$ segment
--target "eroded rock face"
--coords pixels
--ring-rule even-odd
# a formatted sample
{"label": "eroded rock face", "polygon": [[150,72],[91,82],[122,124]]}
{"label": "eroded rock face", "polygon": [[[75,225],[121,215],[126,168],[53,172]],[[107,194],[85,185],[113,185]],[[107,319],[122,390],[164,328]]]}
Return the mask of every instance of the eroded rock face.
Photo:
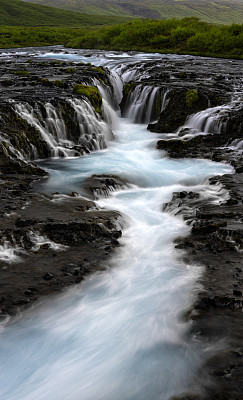
{"label": "eroded rock face", "polygon": [[[165,206],[167,211],[183,215],[192,226],[191,233],[188,237],[176,240],[176,248],[183,250],[185,261],[194,265],[203,265],[205,269],[200,281],[202,288],[197,295],[196,303],[188,313],[187,317],[193,321],[191,332],[200,339],[215,343],[224,343],[221,349],[215,352],[214,356],[210,357],[198,373],[199,381],[202,376],[209,374],[211,381],[206,384],[202,381],[205,393],[200,399],[241,399],[243,385],[242,376],[243,368],[242,351],[243,317],[242,313],[243,295],[242,287],[243,279],[242,259],[243,237],[242,221],[243,217],[242,190],[243,173],[237,173],[232,175],[227,175],[211,179],[211,184],[223,185],[228,192],[228,196],[221,205],[210,204],[207,200],[188,192],[175,193],[171,202]],[[181,398],[187,400],[187,396]]]}
{"label": "eroded rock face", "polygon": [[217,101],[215,97],[211,94],[204,93],[195,89],[185,89],[173,89],[168,95],[168,103],[166,107],[160,114],[158,122],[148,125],[148,129],[152,132],[166,133],[175,132],[178,128],[184,124],[189,114],[190,115],[196,113],[207,108],[211,105],[217,105]]}
{"label": "eroded rock face", "polygon": [[94,175],[87,179],[86,180],[82,186],[83,189],[89,198],[96,199],[98,199],[104,197],[108,197],[113,191],[126,188],[130,185],[130,184],[123,179],[117,176],[104,174],[102,175]]}
{"label": "eroded rock face", "polygon": [[[59,61],[51,61],[47,62],[28,60],[24,58],[20,60],[0,63],[0,77],[1,94],[0,117],[0,130],[1,134],[0,149],[1,160],[0,165],[0,171],[7,173],[44,174],[30,161],[34,159],[68,155],[79,156],[95,149],[105,147],[105,142],[99,129],[99,124],[103,117],[101,109],[102,100],[96,87],[92,92],[91,87],[96,82],[107,87],[112,94],[113,88],[110,81],[110,72],[104,68],[81,64],[75,66],[71,63],[63,63]],[[81,110],[80,105],[83,100],[84,114],[89,114],[96,124],[91,133],[89,129],[89,123],[80,114]],[[91,89],[80,92],[74,89],[78,87],[82,87],[82,83]],[[97,102],[97,95],[99,99],[99,113],[94,106]],[[110,139],[112,134],[110,130]]]}
{"label": "eroded rock face", "polygon": [[89,201],[79,197],[55,195],[38,195],[32,192],[32,179],[19,176],[17,182],[14,176],[5,176],[5,180],[0,183],[0,197],[1,201],[0,212],[1,225],[0,232],[0,246],[5,247],[5,256],[0,259],[1,276],[0,305],[0,317],[5,318],[7,314],[14,315],[20,307],[30,305],[41,296],[57,292],[69,285],[81,282],[87,274],[104,269],[109,263],[109,257],[119,244],[118,240],[122,234],[120,225],[121,215],[115,211],[100,210],[93,201]]}

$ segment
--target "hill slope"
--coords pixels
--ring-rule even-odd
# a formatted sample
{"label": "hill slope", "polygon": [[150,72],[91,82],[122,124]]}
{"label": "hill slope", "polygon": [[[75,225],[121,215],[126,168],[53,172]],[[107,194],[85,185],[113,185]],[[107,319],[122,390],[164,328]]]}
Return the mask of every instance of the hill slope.
{"label": "hill slope", "polygon": [[243,19],[243,4],[242,0],[105,0],[101,2],[100,0],[24,0],[32,3],[36,3],[79,12],[108,15],[125,15],[164,19],[175,17],[176,18],[195,16],[205,21],[213,23],[222,23],[226,24],[235,23],[242,23]]}
{"label": "hill slope", "polygon": [[127,21],[129,18],[99,15],[86,15],[88,14],[74,12],[61,9],[56,9],[49,6],[44,6],[37,4],[32,4],[17,0],[0,0],[0,25],[13,26],[54,26],[77,27],[99,25],[109,25]]}

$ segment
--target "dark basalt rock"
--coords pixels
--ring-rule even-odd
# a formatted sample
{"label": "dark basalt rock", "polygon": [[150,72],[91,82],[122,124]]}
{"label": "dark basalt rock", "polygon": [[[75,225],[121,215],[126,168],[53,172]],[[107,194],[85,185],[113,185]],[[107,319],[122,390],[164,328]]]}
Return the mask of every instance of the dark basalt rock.
{"label": "dark basalt rock", "polygon": [[[0,62],[0,79],[1,95],[0,118],[0,131],[2,139],[0,145],[0,172],[8,174],[12,173],[41,175],[45,174],[42,170],[35,165],[31,160],[38,158],[42,159],[52,156],[50,149],[47,144],[42,138],[39,131],[25,120],[19,117],[14,110],[15,103],[26,103],[34,108],[38,107],[37,115],[39,111],[45,119],[46,116],[45,103],[50,103],[57,108],[58,111],[65,121],[65,125],[68,139],[74,142],[74,150],[76,155],[82,155],[91,151],[93,147],[85,140],[81,143],[79,139],[80,135],[79,124],[74,111],[67,99],[80,98],[91,100],[88,93],[81,95],[73,92],[74,87],[81,84],[92,85],[94,78],[109,86],[111,91],[113,90],[109,79],[110,72],[106,68],[83,64],[75,65],[64,62],[54,61],[43,62],[42,60],[29,62],[25,57],[21,57],[21,60],[12,60],[8,62]],[[98,92],[98,88],[94,89]]]}
{"label": "dark basalt rock", "polygon": [[[199,397],[204,400],[215,399],[221,400],[226,399],[232,400],[241,398],[243,386],[242,374],[243,368],[243,357],[237,359],[236,354],[242,343],[243,325],[243,318],[242,311],[243,301],[242,284],[243,280],[242,263],[243,233],[242,225],[243,217],[242,190],[243,174],[235,173],[235,174],[212,178],[211,184],[222,184],[228,190],[230,198],[221,204],[209,204],[206,198],[202,199],[196,192],[194,196],[188,192],[174,193],[172,201],[165,205],[165,210],[182,215],[191,225],[191,234],[185,238],[179,238],[176,242],[176,248],[183,250],[186,263],[201,264],[205,266],[204,272],[199,281],[204,289],[197,294],[197,298],[187,317],[193,321],[191,331],[203,340],[211,342],[224,342],[223,349],[209,359],[198,372],[198,378],[209,375],[208,382],[200,380],[205,394]],[[238,159],[236,155],[233,160],[237,164]],[[187,399],[187,396],[182,396],[181,399]]]}
{"label": "dark basalt rock", "polygon": [[152,132],[167,133],[176,131],[178,128],[184,124],[188,115],[196,113],[209,107],[209,104],[216,105],[216,101],[213,95],[204,93],[201,90],[180,88],[178,89],[173,89],[168,95],[169,101],[165,109],[161,113],[158,122],[148,125],[148,129]]}
{"label": "dark basalt rock", "polygon": [[103,197],[108,197],[114,190],[123,189],[129,186],[129,183],[127,182],[123,179],[117,176],[112,175],[108,175],[102,174],[104,175],[92,175],[90,178],[86,179],[82,186],[82,189],[89,198],[93,199],[97,199]]}
{"label": "dark basalt rock", "polygon": [[23,190],[14,195],[9,190],[20,179],[15,176],[5,177],[0,190],[0,216],[1,220],[0,239],[0,245],[8,243],[9,247],[14,247],[19,259],[14,262],[14,268],[5,260],[0,260],[1,278],[0,298],[1,308],[0,317],[4,318],[7,314],[14,315],[20,307],[27,307],[42,296],[58,292],[68,285],[80,283],[87,274],[102,270],[109,265],[109,256],[119,244],[118,240],[122,233],[117,222],[122,218],[118,212],[99,210],[94,202],[71,196],[55,202],[58,195],[50,196],[37,195],[32,191],[32,178],[22,178]]}

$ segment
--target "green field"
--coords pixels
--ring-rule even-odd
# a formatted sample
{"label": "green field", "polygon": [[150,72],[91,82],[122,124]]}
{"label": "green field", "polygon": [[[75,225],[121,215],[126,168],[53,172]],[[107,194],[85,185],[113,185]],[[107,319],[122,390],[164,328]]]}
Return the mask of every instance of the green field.
{"label": "green field", "polygon": [[103,0],[102,2],[99,0],[24,0],[30,3],[38,3],[64,9],[91,14],[120,16],[124,15],[157,19],[180,18],[194,16],[211,23],[227,24],[236,23],[241,24],[243,21],[243,0],[126,0]]}
{"label": "green field", "polygon": [[75,27],[79,28],[87,26],[98,26],[115,24],[124,22],[132,18],[126,17],[126,18],[117,16],[117,17],[106,15],[91,15],[63,10],[41,5],[28,3],[18,0],[0,0],[0,25],[5,26],[37,26],[39,27],[43,26],[68,27]]}

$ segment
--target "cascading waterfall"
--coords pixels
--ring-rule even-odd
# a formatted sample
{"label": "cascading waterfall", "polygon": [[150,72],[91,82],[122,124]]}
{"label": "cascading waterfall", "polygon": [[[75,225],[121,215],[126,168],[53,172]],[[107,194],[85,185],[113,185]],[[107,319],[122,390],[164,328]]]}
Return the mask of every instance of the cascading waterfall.
{"label": "cascading waterfall", "polygon": [[[231,102],[225,105],[215,107],[211,107],[192,115],[188,117],[184,125],[178,129],[175,135],[169,135],[172,136],[183,137],[183,139],[189,139],[195,136],[204,134],[205,135],[212,133],[217,134],[225,133],[227,126],[227,118],[233,113],[231,112],[239,110],[242,106],[243,93],[242,90],[242,85],[239,87],[235,87],[232,96]],[[241,143],[238,139],[230,148],[235,148],[236,150],[241,147]]]}
{"label": "cascading waterfall", "polygon": [[123,107],[123,114],[134,123],[147,123],[151,122],[157,118],[161,110],[163,103],[164,94],[162,89],[159,87],[154,87],[141,85],[137,85],[129,94],[125,104]]}
{"label": "cascading waterfall", "polygon": [[[187,335],[189,324],[181,319],[186,309],[190,308],[198,288],[196,282],[201,272],[199,267],[189,266],[178,260],[178,254],[174,250],[173,240],[180,235],[186,235],[189,230],[183,220],[161,210],[163,205],[171,199],[173,192],[184,190],[196,190],[216,202],[220,202],[220,195],[211,192],[206,179],[216,174],[230,173],[233,169],[226,165],[203,160],[171,160],[155,149],[156,134],[148,132],[145,125],[132,123],[127,119],[117,119],[115,139],[106,150],[89,154],[84,157],[55,160],[50,170],[50,179],[44,183],[47,190],[65,193],[69,190],[68,183],[72,183],[78,193],[81,183],[93,174],[114,174],[131,183],[127,188],[113,192],[110,197],[98,201],[98,206],[119,210],[127,221],[121,241],[122,246],[109,263],[110,268],[91,277],[62,295],[51,300],[46,300],[2,329],[0,345],[0,400],[95,400],[167,400],[186,391],[199,392],[195,375],[211,348]],[[80,132],[80,144],[84,140],[101,149],[111,137],[111,132],[106,123],[97,118],[89,103],[76,99],[69,99],[76,114]],[[68,135],[60,121],[62,117],[58,110],[49,107],[49,130],[45,118],[28,105],[18,105],[19,115],[38,128],[53,151],[67,139]],[[137,115],[143,110],[147,120],[151,119],[153,104],[157,95],[161,96],[160,89],[140,85],[132,106]],[[114,119],[106,97],[104,104],[105,120]],[[160,106],[167,103],[166,92]],[[38,242],[43,243],[48,239],[39,237]],[[141,103],[135,104],[139,98]]]}
{"label": "cascading waterfall", "polygon": [[107,145],[108,141],[113,139],[113,137],[111,129],[105,121],[101,120],[88,101],[84,100],[74,99],[69,99],[69,101],[76,113],[76,117],[79,125],[80,136],[79,139],[79,143],[86,146],[91,150],[97,150],[105,148]]}
{"label": "cascading waterfall", "polygon": [[[85,146],[86,149],[91,150],[97,150],[105,148],[109,140],[113,139],[111,129],[107,123],[100,118],[91,105],[88,100],[75,98],[66,100],[73,109],[79,128],[77,144],[72,138],[74,132],[68,132],[65,124],[64,117],[58,106],[55,106],[49,102],[45,103],[42,110],[40,106],[36,103],[34,107],[27,103],[21,103],[15,104],[15,109],[18,115],[25,120],[31,125],[38,129],[41,134],[43,140],[47,143],[52,157],[57,157],[62,156],[66,157],[71,156],[78,155],[78,150],[77,145]],[[108,121],[110,114],[106,108],[105,114]],[[37,153],[35,149],[36,158],[37,157]]]}
{"label": "cascading waterfall", "polygon": [[222,107],[222,106],[210,108],[199,112],[190,116],[187,120],[184,126],[180,127],[177,133],[179,136],[183,136],[184,138],[188,138],[202,134],[206,135],[212,133],[217,134],[224,133],[226,128],[226,123],[223,119],[232,108],[228,105],[227,105]]}

